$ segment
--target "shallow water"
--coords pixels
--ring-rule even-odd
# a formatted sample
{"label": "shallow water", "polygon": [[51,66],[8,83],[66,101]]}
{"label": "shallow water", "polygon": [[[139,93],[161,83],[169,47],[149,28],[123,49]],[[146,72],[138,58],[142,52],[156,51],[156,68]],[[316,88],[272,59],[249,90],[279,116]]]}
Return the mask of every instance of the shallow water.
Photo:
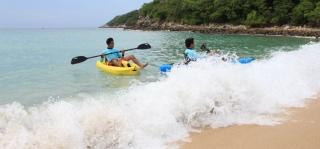
{"label": "shallow water", "polygon": [[[320,45],[312,43],[308,38],[269,36],[228,35],[217,35],[199,34],[188,32],[175,32],[159,31],[155,32],[114,29],[0,29],[1,70],[0,75],[0,86],[1,90],[0,99],[0,146],[4,147],[47,148],[88,148],[177,148],[168,144],[186,138],[189,132],[195,128],[209,125],[213,127],[224,127],[236,124],[250,124],[271,125],[280,123],[281,119],[271,115],[283,112],[289,107],[305,107],[304,99],[315,95],[320,89],[319,75],[320,71],[318,59]],[[94,58],[75,65],[69,64],[72,58],[80,55],[88,57],[100,54],[106,47],[105,40],[112,36],[115,40],[115,47],[122,49],[129,49],[134,48],[143,43],[149,43],[153,49],[129,51],[125,54],[133,54],[142,62],[149,62],[148,66],[135,76],[120,76],[104,72],[95,67],[95,63],[99,58]],[[173,68],[171,72],[164,74],[159,72],[159,66],[163,64],[183,62],[184,40],[189,37],[195,38],[197,48],[199,52],[201,43],[207,43],[208,49],[216,49],[225,54],[236,54],[239,58],[256,57],[255,61],[245,65],[222,62],[219,58],[211,58],[193,63],[187,67]]]}

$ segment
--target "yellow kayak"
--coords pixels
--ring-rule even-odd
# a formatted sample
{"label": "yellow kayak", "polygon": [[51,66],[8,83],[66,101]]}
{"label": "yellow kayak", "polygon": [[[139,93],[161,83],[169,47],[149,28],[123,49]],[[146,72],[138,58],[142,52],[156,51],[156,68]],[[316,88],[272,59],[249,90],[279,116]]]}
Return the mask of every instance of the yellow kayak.
{"label": "yellow kayak", "polygon": [[110,66],[105,63],[105,61],[101,62],[100,61],[99,59],[96,63],[96,66],[100,69],[105,71],[108,72],[115,74],[130,75],[134,75],[138,73],[140,69],[141,68],[137,65],[133,63],[129,63],[128,61],[122,61],[122,63],[124,67],[120,67]]}

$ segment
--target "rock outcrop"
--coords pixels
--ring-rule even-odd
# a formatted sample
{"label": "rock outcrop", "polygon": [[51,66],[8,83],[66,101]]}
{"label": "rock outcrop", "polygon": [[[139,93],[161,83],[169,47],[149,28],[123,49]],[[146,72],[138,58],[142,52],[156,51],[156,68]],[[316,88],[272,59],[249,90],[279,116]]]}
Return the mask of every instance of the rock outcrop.
{"label": "rock outcrop", "polygon": [[294,36],[320,36],[320,28],[311,28],[307,26],[292,26],[288,25],[280,26],[257,28],[255,28],[244,25],[236,25],[238,26],[227,24],[218,24],[196,25],[187,25],[180,23],[166,22],[156,21],[149,18],[148,17],[144,18],[140,17],[135,26],[129,27],[121,27],[121,28],[137,30],[148,30],[155,31],[159,30],[182,31],[189,31],[198,33],[213,34],[246,34],[271,35]]}

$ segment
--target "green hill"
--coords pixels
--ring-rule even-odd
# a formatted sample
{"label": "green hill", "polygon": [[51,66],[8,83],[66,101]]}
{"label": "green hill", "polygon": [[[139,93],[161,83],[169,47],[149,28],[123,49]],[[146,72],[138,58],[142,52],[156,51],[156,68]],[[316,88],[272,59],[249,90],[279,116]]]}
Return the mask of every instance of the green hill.
{"label": "green hill", "polygon": [[135,11],[132,11],[128,13],[123,15],[117,16],[106,24],[109,26],[115,26],[122,25],[131,26],[135,24],[139,18],[139,11],[137,10],[133,10]]}
{"label": "green hill", "polygon": [[137,10],[128,13],[124,15],[118,16],[106,24],[110,26],[124,24],[130,26],[134,25],[136,23],[140,16],[147,17],[159,21],[174,22],[191,25],[196,25],[214,23],[229,23],[235,25],[248,25],[254,27],[280,26],[286,24],[298,26],[301,25],[308,25],[312,27],[320,27],[320,0],[155,0],[152,2],[144,4],[139,11]]}

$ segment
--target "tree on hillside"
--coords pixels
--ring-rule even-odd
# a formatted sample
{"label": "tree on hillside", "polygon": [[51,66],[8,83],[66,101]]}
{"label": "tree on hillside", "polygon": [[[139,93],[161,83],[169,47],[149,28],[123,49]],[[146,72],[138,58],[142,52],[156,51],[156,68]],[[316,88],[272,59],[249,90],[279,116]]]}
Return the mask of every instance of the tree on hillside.
{"label": "tree on hillside", "polygon": [[112,25],[125,24],[133,24],[137,20],[139,15],[159,21],[177,22],[185,24],[196,25],[214,23],[229,23],[237,25],[242,24],[259,27],[288,24],[297,25],[301,25],[308,24],[314,26],[320,26],[319,18],[320,16],[320,7],[319,0],[154,0],[149,3],[144,3],[140,10],[116,17],[111,21],[107,23]]}
{"label": "tree on hillside", "polygon": [[183,12],[181,8],[179,9],[175,9],[181,7],[181,4],[183,0],[170,0],[168,1],[167,1],[166,5],[165,5],[167,9],[167,16],[166,21],[175,22],[181,22],[181,19],[183,15]]}
{"label": "tree on hillside", "polygon": [[295,6],[294,5],[291,1],[292,0],[274,0],[273,4],[274,12],[274,16],[271,20],[271,22],[278,25],[282,25],[288,23],[290,19],[288,13],[289,15],[291,13],[291,9]]}
{"label": "tree on hillside", "polygon": [[306,16],[308,19],[309,25],[316,27],[319,27],[320,25],[320,3],[319,1],[316,5],[316,9],[315,7],[314,11],[311,12],[306,15]]}
{"label": "tree on hillside", "polygon": [[310,0],[302,0],[298,5],[293,8],[291,16],[292,18],[292,24],[296,25],[299,24],[306,24],[308,21],[307,16],[311,14],[310,13],[314,10],[315,6]]}
{"label": "tree on hillside", "polygon": [[126,14],[119,16],[117,16],[113,19],[106,24],[110,26],[125,25],[130,26],[135,25],[135,24],[139,18],[139,11],[137,10],[133,10],[135,11],[132,11]]}
{"label": "tree on hillside", "polygon": [[[270,23],[272,18],[273,18],[272,9],[272,4],[273,2],[262,0],[252,0],[247,2],[245,11],[247,15],[246,17],[245,24],[252,26],[264,26]],[[247,12],[250,11],[249,13]]]}

